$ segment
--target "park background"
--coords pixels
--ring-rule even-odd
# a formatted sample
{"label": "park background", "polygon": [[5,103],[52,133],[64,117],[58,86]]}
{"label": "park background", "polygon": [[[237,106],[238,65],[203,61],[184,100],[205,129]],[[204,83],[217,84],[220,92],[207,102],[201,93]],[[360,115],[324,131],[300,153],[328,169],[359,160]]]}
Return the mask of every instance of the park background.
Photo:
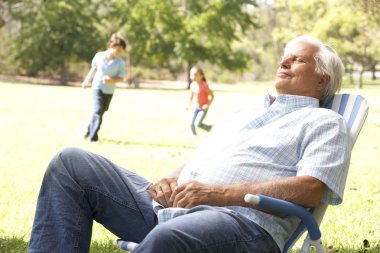
{"label": "park background", "polygon": [[[216,98],[206,120],[215,124],[240,106],[261,106],[261,97],[268,92],[274,93],[272,83],[283,47],[288,40],[299,34],[313,35],[331,44],[342,57],[347,73],[344,79],[342,92],[361,94],[368,99],[370,107],[369,117],[354,148],[343,205],[329,209],[322,226],[324,242],[330,252],[380,252],[379,170],[380,100],[380,84],[377,67],[380,56],[380,0],[308,0],[279,1],[215,0],[206,1],[194,0],[111,0],[106,2],[94,0],[60,1],[24,0],[0,1],[0,246],[0,252],[26,252],[38,193],[45,168],[54,154],[64,147],[72,146],[81,147],[101,155],[154,181],[189,158],[191,153],[207,134],[191,136],[185,110],[188,100],[188,69],[195,64],[202,66]],[[81,139],[91,114],[91,92],[78,86],[87,72],[94,53],[105,49],[105,43],[112,32],[121,32],[128,40],[128,53],[125,57],[129,81],[120,84],[100,132],[101,145],[93,145]],[[115,237],[99,225],[95,224],[91,252],[119,252],[114,245]]]}

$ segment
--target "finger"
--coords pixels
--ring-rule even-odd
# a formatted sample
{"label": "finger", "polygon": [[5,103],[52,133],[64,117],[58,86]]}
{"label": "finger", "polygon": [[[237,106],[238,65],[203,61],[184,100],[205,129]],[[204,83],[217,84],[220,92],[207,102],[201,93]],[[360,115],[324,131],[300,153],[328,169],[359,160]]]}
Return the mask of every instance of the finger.
{"label": "finger", "polygon": [[167,204],[164,197],[162,196],[164,195],[159,185],[155,184],[152,184],[148,190],[151,196],[154,200],[162,205],[166,206]]}
{"label": "finger", "polygon": [[160,190],[163,194],[164,199],[165,197],[165,201],[170,207],[172,203],[172,201],[170,201],[170,198],[172,194],[172,190],[170,185],[168,184],[164,184],[160,186],[162,187],[161,188]]}
{"label": "finger", "polygon": [[175,191],[178,186],[178,184],[176,180],[175,182],[172,182],[171,181],[170,186],[172,193]]}
{"label": "finger", "polygon": [[188,192],[180,192],[176,197],[174,203],[175,201],[176,207],[185,208],[190,208],[194,206],[192,202],[190,201],[192,200],[190,194],[189,196]]}
{"label": "finger", "polygon": [[173,206],[176,207],[184,207],[187,203],[186,197],[187,193],[187,190],[186,192],[184,187],[182,190],[177,192],[174,197],[173,200]]}
{"label": "finger", "polygon": [[148,189],[148,191],[153,199],[156,200],[157,196],[157,193],[153,185]]}
{"label": "finger", "polygon": [[176,202],[175,201],[176,196],[185,189],[185,184],[181,184],[183,185],[179,185],[179,186],[177,185],[172,193],[170,200],[173,204],[174,207]]}
{"label": "finger", "polygon": [[164,194],[162,190],[157,190],[156,193],[156,201],[161,204],[165,207],[168,207],[168,203],[167,202]]}

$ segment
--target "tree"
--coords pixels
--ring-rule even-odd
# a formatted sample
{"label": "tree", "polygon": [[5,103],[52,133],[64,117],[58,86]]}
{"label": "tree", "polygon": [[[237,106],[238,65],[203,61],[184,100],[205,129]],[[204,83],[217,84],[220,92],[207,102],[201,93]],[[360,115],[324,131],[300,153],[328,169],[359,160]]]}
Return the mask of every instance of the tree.
{"label": "tree", "polygon": [[[360,8],[365,12],[368,19],[370,19],[377,28],[380,29],[380,0],[363,0],[355,1],[353,0],[352,3]],[[372,79],[375,80],[376,78],[376,66],[378,63],[379,59],[376,60],[378,61],[373,62],[372,66],[371,67],[372,75]]]}
{"label": "tree", "polygon": [[22,24],[22,28],[19,35],[15,40],[13,51],[13,57],[21,63],[21,67],[25,69],[29,75],[35,75],[42,70],[51,70],[60,72],[62,85],[67,83],[68,67],[71,62],[89,61],[96,51],[103,47],[105,38],[100,35],[96,21],[100,18],[97,12],[99,3],[95,3],[88,0],[53,1],[25,0],[23,8],[13,13],[15,19],[19,20]]}
{"label": "tree", "polygon": [[335,47],[342,57],[346,67],[350,71],[356,71],[359,75],[357,85],[358,89],[363,87],[363,77],[364,71],[371,70],[376,65],[380,58],[380,36],[377,31],[378,29],[374,22],[366,17],[368,14],[359,9],[355,8],[355,5],[349,4],[344,4],[345,2],[341,0],[336,0],[333,6],[331,6],[334,11],[330,11],[325,15],[324,19],[317,23],[318,25],[314,31],[320,38],[327,41]]}
{"label": "tree", "polygon": [[370,14],[365,16],[372,20],[380,27],[380,0],[352,0],[352,4],[359,7],[360,8],[366,13]]}
{"label": "tree", "polygon": [[278,24],[274,32],[275,40],[279,43],[284,43],[296,35],[305,34],[313,35],[330,44],[338,51],[345,65],[347,70],[352,71],[356,70],[359,74],[357,87],[362,88],[363,84],[362,79],[364,71],[369,70],[376,65],[380,57],[380,36],[374,21],[367,18],[368,14],[357,8],[356,5],[347,0],[313,0],[309,1],[295,0],[291,1],[281,0],[276,3]]}
{"label": "tree", "polygon": [[245,11],[245,6],[254,4],[253,0],[232,0],[228,1],[218,0],[203,1],[203,0],[182,1],[176,0],[141,0],[125,2],[125,8],[118,9],[120,14],[114,17],[127,14],[123,28],[130,41],[132,62],[148,66],[157,65],[169,68],[174,64],[184,64],[188,71],[194,63],[206,61],[231,70],[242,70],[246,68],[250,59],[249,55],[242,51],[234,49],[232,45],[238,38],[239,33],[259,26],[256,17]]}
{"label": "tree", "polygon": [[324,0],[312,0],[308,1],[300,0],[277,0],[274,6],[276,11],[276,27],[273,32],[273,38],[275,42],[278,46],[276,47],[281,51],[278,53],[282,54],[282,50],[287,42],[291,39],[299,35],[308,34],[313,36],[313,31],[317,25],[318,21],[324,18],[328,9],[328,1]]}

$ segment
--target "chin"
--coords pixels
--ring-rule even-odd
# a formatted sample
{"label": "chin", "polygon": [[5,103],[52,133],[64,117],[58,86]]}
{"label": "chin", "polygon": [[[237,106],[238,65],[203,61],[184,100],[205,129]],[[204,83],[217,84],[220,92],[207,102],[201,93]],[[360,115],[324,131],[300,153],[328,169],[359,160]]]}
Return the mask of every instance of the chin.
{"label": "chin", "polygon": [[286,82],[276,81],[275,83],[275,87],[278,91],[281,90],[286,89],[287,85]]}

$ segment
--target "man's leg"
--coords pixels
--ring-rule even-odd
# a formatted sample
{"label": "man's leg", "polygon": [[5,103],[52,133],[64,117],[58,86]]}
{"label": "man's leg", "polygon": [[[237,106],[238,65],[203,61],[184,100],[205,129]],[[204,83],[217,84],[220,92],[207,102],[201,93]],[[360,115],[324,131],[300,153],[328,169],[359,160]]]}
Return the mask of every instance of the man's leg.
{"label": "man's leg", "polygon": [[156,224],[156,217],[152,209],[151,198],[147,190],[150,183],[141,177],[117,166],[104,158],[77,148],[69,148],[63,150],[53,158],[46,171],[40,191],[29,248],[29,252],[39,253],[64,252],[89,252],[93,220],[95,220],[119,237],[128,240],[140,242]]}
{"label": "man's leg", "polygon": [[250,220],[242,216],[218,207],[203,206],[199,206],[189,210],[187,214],[175,218],[157,226],[151,231],[135,250],[134,253],[155,253],[159,252],[172,253],[219,253],[223,252],[244,253],[281,253],[275,242],[267,232]]}

